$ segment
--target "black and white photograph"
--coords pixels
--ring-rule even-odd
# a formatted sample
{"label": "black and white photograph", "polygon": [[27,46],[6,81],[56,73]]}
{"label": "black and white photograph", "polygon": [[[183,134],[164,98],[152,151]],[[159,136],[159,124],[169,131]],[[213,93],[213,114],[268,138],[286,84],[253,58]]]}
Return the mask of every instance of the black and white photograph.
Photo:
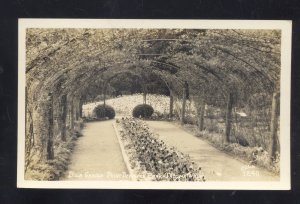
{"label": "black and white photograph", "polygon": [[19,19],[18,102],[18,187],[31,188],[93,188],[142,189],[217,189],[282,190],[290,189],[290,109],[291,51],[291,21],[233,20],[123,20],[61,19]]}

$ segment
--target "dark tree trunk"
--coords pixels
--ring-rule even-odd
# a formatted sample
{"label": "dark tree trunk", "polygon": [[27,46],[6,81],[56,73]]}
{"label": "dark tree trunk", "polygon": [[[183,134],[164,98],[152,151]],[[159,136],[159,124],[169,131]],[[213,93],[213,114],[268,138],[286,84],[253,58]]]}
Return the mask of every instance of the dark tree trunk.
{"label": "dark tree trunk", "polygon": [[49,101],[48,116],[48,133],[47,150],[47,158],[48,160],[52,160],[54,158],[53,143],[53,98],[52,94],[49,94],[48,103]]}
{"label": "dark tree trunk", "polygon": [[30,137],[30,148],[34,146],[35,142],[34,135],[34,129],[33,124],[32,113],[33,112],[29,111],[30,123],[29,129]]}
{"label": "dark tree trunk", "polygon": [[107,83],[104,83],[103,88],[103,102],[104,110],[103,108],[104,114],[104,118],[106,115],[106,97],[107,87]]}
{"label": "dark tree trunk", "polygon": [[143,94],[143,103],[146,104],[146,95],[147,95],[145,91]]}
{"label": "dark tree trunk", "polygon": [[73,130],[74,126],[74,107],[73,98],[70,103],[71,107],[70,112],[70,130]]}
{"label": "dark tree trunk", "polygon": [[61,98],[62,115],[61,118],[61,139],[62,141],[66,141],[66,128],[67,112],[67,96],[65,95],[64,94]]}
{"label": "dark tree trunk", "polygon": [[204,120],[205,108],[205,104],[203,99],[201,99],[200,104],[199,111],[198,115],[199,114],[198,122],[198,126],[200,131],[203,131],[204,127]]}
{"label": "dark tree trunk", "polygon": [[143,90],[143,104],[146,104],[147,94],[147,89],[145,85],[144,84],[142,88]]}
{"label": "dark tree trunk", "polygon": [[230,136],[232,120],[232,113],[233,101],[233,97],[232,93],[229,93],[228,96],[227,103],[226,118],[225,135],[225,142],[230,142]]}
{"label": "dark tree trunk", "polygon": [[78,121],[79,117],[79,102],[80,101],[76,100],[75,113],[75,120]]}
{"label": "dark tree trunk", "polygon": [[[28,134],[29,138],[28,140],[29,144],[26,148],[26,152],[29,152],[30,154],[31,149],[34,145],[34,133],[33,122],[32,111],[31,107],[29,110],[28,102],[28,98],[27,87],[25,89],[25,112],[26,110],[25,119],[25,125],[26,129],[28,128]],[[28,126],[28,124],[29,125],[29,129]]]}
{"label": "dark tree trunk", "polygon": [[275,154],[278,149],[278,137],[277,133],[278,129],[278,125],[279,109],[279,100],[280,96],[279,92],[274,91],[272,99],[272,103],[271,118],[270,128],[271,132],[270,152],[270,162],[273,160],[271,159],[275,157]]}
{"label": "dark tree trunk", "polygon": [[27,114],[29,113],[28,110],[28,91],[26,86],[25,89],[25,126],[27,130]]}
{"label": "dark tree trunk", "polygon": [[104,108],[106,105],[106,91],[107,87],[105,83],[104,85],[103,90],[103,100]]}
{"label": "dark tree trunk", "polygon": [[82,99],[80,99],[79,108],[79,117],[82,118],[82,109],[83,103]]}
{"label": "dark tree trunk", "polygon": [[189,83],[185,82],[183,90],[183,99],[182,104],[181,119],[181,124],[182,126],[185,122],[186,105],[186,104],[188,89],[188,84]]}
{"label": "dark tree trunk", "polygon": [[174,91],[170,90],[170,102],[169,113],[169,117],[172,118],[173,116],[173,111],[174,101],[173,92]]}

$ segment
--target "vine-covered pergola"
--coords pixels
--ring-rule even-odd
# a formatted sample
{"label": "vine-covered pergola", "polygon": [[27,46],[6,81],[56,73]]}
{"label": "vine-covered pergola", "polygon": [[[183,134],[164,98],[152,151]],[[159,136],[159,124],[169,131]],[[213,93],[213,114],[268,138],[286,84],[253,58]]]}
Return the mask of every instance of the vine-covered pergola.
{"label": "vine-covered pergola", "polygon": [[100,84],[104,89],[112,78],[127,73],[143,78],[150,74],[154,74],[165,83],[170,92],[170,115],[173,115],[173,102],[175,97],[182,101],[181,115],[180,120],[184,124],[185,116],[185,103],[188,98],[195,101],[197,105],[199,121],[198,127],[203,130],[204,104],[212,104],[226,110],[226,126],[224,134],[224,142],[229,142],[232,118],[232,111],[234,107],[242,107],[258,95],[270,108],[271,117],[269,121],[271,137],[270,150],[273,156],[278,149],[277,137],[279,114],[279,104],[280,58],[281,34],[279,30],[222,30],[212,29],[208,30],[192,29],[36,29],[32,28],[26,30],[26,155],[34,154],[49,161],[55,157],[55,143],[65,141],[72,133],[75,123],[81,116],[82,105],[85,99],[86,92],[93,86]]}

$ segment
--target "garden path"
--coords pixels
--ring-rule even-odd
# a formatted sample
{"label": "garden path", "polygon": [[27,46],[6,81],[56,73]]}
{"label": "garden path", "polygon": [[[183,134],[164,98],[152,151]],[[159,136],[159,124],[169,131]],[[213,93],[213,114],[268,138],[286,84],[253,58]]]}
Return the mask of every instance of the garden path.
{"label": "garden path", "polygon": [[164,141],[167,145],[173,146],[183,153],[188,154],[193,161],[201,166],[207,181],[278,181],[280,176],[276,176],[269,172],[258,167],[247,169],[248,165],[234,158],[210,145],[209,143],[200,139],[185,131],[181,128],[169,122],[163,121],[147,121],[148,125],[154,132],[159,134],[159,138]]}
{"label": "garden path", "polygon": [[66,176],[63,180],[121,180],[117,177],[120,177],[124,179],[123,175],[128,175],[127,169],[123,159],[119,143],[112,124],[114,120],[110,120],[106,121],[98,121],[86,123],[84,128],[82,131],[83,136],[81,136],[78,140],[71,158],[71,163],[66,174]]}

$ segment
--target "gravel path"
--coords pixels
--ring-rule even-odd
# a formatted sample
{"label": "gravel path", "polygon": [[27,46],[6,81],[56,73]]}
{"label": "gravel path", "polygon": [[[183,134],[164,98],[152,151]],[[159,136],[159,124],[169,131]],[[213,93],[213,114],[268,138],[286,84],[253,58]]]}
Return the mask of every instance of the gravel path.
{"label": "gravel path", "polygon": [[106,121],[102,121],[92,122],[86,123],[84,128],[82,132],[83,136],[78,139],[78,140],[71,158],[71,163],[67,172],[64,180],[127,180],[128,173],[123,159],[121,151],[113,126],[112,127],[113,120]]}
{"label": "gravel path", "polygon": [[[112,124],[114,120],[107,120],[109,121],[87,122],[82,132],[83,136],[79,138],[71,158],[71,163],[64,179],[61,180],[128,180],[128,173],[125,165],[120,147]],[[188,133],[179,127],[169,122],[161,121],[147,121],[148,125],[154,132],[158,133],[160,138],[170,145],[175,147],[180,151],[189,155],[193,161],[199,164],[202,168],[206,177],[207,181],[278,181],[280,178],[265,170],[256,167],[251,168],[245,163],[235,159],[225,153],[218,150],[206,142]]]}
{"label": "gravel path", "polygon": [[168,144],[175,147],[180,151],[186,154],[190,155],[190,158],[201,166],[207,181],[279,181],[279,176],[276,176],[269,172],[265,170],[255,167],[250,168],[247,164],[233,158],[225,153],[220,151],[201,139],[196,137],[185,131],[179,127],[169,122],[161,121],[147,121],[148,125],[154,132],[158,133],[160,138]]}

